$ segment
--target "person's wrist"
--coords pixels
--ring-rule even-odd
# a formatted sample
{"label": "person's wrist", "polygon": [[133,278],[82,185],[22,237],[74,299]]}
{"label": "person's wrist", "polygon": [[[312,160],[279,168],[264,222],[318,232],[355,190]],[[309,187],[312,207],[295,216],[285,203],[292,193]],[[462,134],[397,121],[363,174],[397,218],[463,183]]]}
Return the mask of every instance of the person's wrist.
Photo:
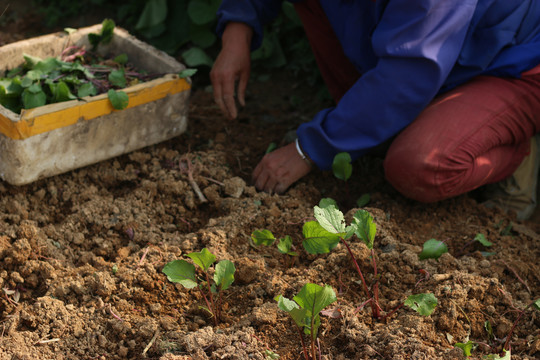
{"label": "person's wrist", "polygon": [[239,22],[229,22],[226,27],[223,33],[222,37],[222,41],[225,46],[229,42],[236,43],[240,40],[242,40],[250,47],[253,35],[253,31],[251,27],[245,23]]}
{"label": "person's wrist", "polygon": [[313,164],[312,160],[306,155],[301,146],[297,137],[295,140],[295,147],[297,152],[304,161],[311,167]]}

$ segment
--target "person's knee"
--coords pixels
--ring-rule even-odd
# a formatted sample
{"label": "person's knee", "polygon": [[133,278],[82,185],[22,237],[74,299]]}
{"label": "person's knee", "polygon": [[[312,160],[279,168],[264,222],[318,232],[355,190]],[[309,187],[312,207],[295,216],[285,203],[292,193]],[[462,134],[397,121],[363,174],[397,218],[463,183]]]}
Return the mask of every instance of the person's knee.
{"label": "person's knee", "polygon": [[428,203],[442,200],[446,198],[443,188],[438,180],[437,168],[433,166],[433,163],[438,161],[433,158],[434,154],[426,155],[418,151],[408,152],[403,149],[392,149],[392,146],[385,157],[384,165],[385,175],[388,182],[405,197],[422,202]]}

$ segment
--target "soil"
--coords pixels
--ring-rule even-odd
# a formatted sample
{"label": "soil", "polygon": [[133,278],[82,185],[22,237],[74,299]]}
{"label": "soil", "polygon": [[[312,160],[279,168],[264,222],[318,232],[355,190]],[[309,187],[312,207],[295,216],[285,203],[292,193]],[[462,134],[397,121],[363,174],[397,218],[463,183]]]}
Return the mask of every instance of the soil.
{"label": "soil", "polygon": [[[422,204],[406,199],[385,182],[380,158],[373,155],[355,163],[349,190],[330,173],[315,171],[281,196],[257,192],[250,182],[251,172],[271,141],[279,144],[286,135],[328,103],[313,96],[313,88],[286,73],[273,72],[270,81],[250,83],[248,103],[236,120],[226,121],[213,103],[211,94],[202,84],[194,87],[190,103],[189,130],[173,140],[19,188],[0,181],[0,346],[0,359],[271,359],[272,352],[284,360],[304,358],[296,327],[286,313],[278,309],[274,297],[281,294],[291,299],[305,283],[332,285],[338,299],[322,322],[319,333],[321,359],[461,359],[465,356],[454,344],[471,340],[480,344],[473,352],[473,360],[493,352],[485,343],[501,348],[521,310],[540,296],[540,213],[525,223],[496,209],[486,209],[470,194],[435,204]],[[308,255],[301,246],[303,222],[313,219],[313,208],[324,196],[336,199],[349,219],[354,210],[348,201],[368,192],[372,198],[365,209],[373,215],[377,228],[375,247],[379,276],[374,279],[369,251],[361,241],[351,240],[351,247],[369,284],[379,283],[381,308],[387,313],[414,292],[434,293],[439,304],[431,316],[424,317],[405,306],[385,320],[374,320],[369,306],[360,307],[366,300],[357,273],[343,244],[325,255]],[[162,272],[164,264],[206,247],[220,260],[229,259],[236,265],[235,282],[224,294],[219,326],[203,308],[204,302],[197,292],[169,282]],[[540,312],[528,308],[511,336],[512,359],[540,359]],[[281,255],[276,247],[253,247],[249,236],[256,229],[270,229],[277,237],[292,236],[299,257]],[[445,241],[450,251],[437,260],[418,260],[423,243],[432,238]],[[0,31],[0,45],[29,36],[28,22],[13,23],[13,32]],[[202,203],[179,165],[186,158],[194,164],[193,177],[208,201]],[[487,248],[472,240],[481,232],[493,245]],[[420,269],[431,274],[426,280]]]}

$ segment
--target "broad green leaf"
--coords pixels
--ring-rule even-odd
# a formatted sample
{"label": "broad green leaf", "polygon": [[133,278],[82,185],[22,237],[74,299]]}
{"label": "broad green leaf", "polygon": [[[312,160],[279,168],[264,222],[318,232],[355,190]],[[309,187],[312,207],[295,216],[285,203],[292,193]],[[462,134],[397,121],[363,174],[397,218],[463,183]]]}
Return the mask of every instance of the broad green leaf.
{"label": "broad green leaf", "polygon": [[208,27],[208,25],[199,25],[192,23],[190,25],[190,34],[192,43],[197,46],[201,48],[206,49],[210,47],[217,41],[217,37],[214,32],[212,28]]}
{"label": "broad green leaf", "polygon": [[192,47],[181,54],[182,57],[187,66],[194,67],[205,65],[211,67],[213,64],[213,59],[208,55],[202,49],[198,47]]}
{"label": "broad green leaf", "polygon": [[41,58],[27,54],[23,54],[23,57],[25,61],[25,67],[29,69],[33,69],[34,66],[41,61]]}
{"label": "broad green leaf", "polygon": [[[302,309],[306,310],[305,317],[307,317],[306,321],[308,328],[304,331],[316,338],[318,328],[320,325],[320,318],[319,313],[326,307],[337,300],[334,290],[328,285],[320,286],[316,284],[309,283],[304,285],[298,294],[293,299]],[[314,325],[311,330],[311,319],[313,319]],[[295,313],[294,309],[291,313]]]}
{"label": "broad green leaf", "polygon": [[335,293],[331,286],[327,285],[321,286],[313,283],[309,283],[304,285],[297,295],[293,299],[300,307],[308,310],[310,314],[317,314],[326,307],[337,300]]}
{"label": "broad green leaf", "polygon": [[345,225],[345,221],[343,213],[334,206],[330,205],[323,208],[316,206],[314,208],[314,215],[317,220],[322,227],[328,231],[335,234],[340,234],[346,231]]}
{"label": "broad green leaf", "polygon": [[533,304],[533,307],[540,311],[540,298],[536,300],[535,300]]}
{"label": "broad green leaf", "polygon": [[231,261],[227,260],[222,260],[215,266],[214,281],[217,286],[220,286],[220,290],[225,290],[229,288],[229,287],[234,281],[235,265]]}
{"label": "broad green leaf", "polygon": [[336,155],[333,160],[332,167],[333,173],[335,177],[341,180],[346,181],[349,179],[352,174],[352,167],[350,154],[346,152],[341,152]]}
{"label": "broad green leaf", "polygon": [[41,72],[43,74],[48,74],[55,70],[59,70],[61,66],[60,62],[57,58],[51,57],[49,57],[36,63],[32,70]]}
{"label": "broad green leaf", "polygon": [[199,70],[195,69],[185,69],[178,74],[179,78],[185,78],[193,76]]}
{"label": "broad green leaf", "polygon": [[101,40],[99,41],[103,44],[108,44],[112,40],[114,32],[115,24],[115,22],[111,19],[104,19],[102,23],[101,36]]}
{"label": "broad green leaf", "polygon": [[364,210],[360,209],[354,215],[352,224],[355,229],[355,233],[359,239],[363,241],[369,249],[373,249],[373,246],[376,233],[376,224],[374,223],[372,215],[368,212]]}
{"label": "broad green leaf", "polygon": [[330,198],[324,198],[319,201],[319,205],[317,205],[321,208],[324,208],[329,206],[332,205],[336,208],[338,208],[338,204],[337,203],[334,199]]}
{"label": "broad green leaf", "polygon": [[79,87],[77,95],[80,99],[81,98],[88,96],[93,96],[97,94],[97,90],[93,84],[91,83],[84,83]]}
{"label": "broad green leaf", "polygon": [[430,239],[423,244],[423,250],[419,255],[419,259],[421,260],[433,258],[433,259],[437,259],[443,254],[448,252],[447,246],[444,242],[434,239]]}
{"label": "broad green leaf", "polygon": [[31,70],[27,72],[24,78],[32,81],[36,81],[41,79],[43,75],[44,75],[42,71],[38,70]]}
{"label": "broad green leaf", "polygon": [[185,288],[190,289],[197,287],[197,282],[195,274],[195,266],[191,264],[184,260],[175,260],[166,264],[162,270],[162,272],[166,274],[169,281],[182,284]]}
{"label": "broad green leaf", "polygon": [[273,244],[276,239],[275,238],[272,232],[266,229],[262,229],[264,230],[256,230],[251,234],[251,238],[253,241],[255,245],[262,245],[269,246]]}
{"label": "broad green leaf", "polygon": [[115,91],[114,89],[110,89],[107,94],[110,101],[113,107],[117,110],[122,110],[124,109],[128,106],[129,102],[129,96],[123,91]]}
{"label": "broad green leaf", "polygon": [[111,84],[120,88],[125,88],[127,82],[125,77],[125,73],[123,69],[118,69],[120,70],[114,70],[109,74],[108,79]]}
{"label": "broad green leaf", "polygon": [[201,268],[206,272],[211,265],[216,261],[216,257],[206,248],[204,248],[199,252],[193,252],[186,255],[187,256],[193,260],[195,264],[199,266]]}
{"label": "broad green leaf", "polygon": [[405,301],[404,304],[405,305],[416,311],[420,314],[424,316],[429,316],[435,309],[437,305],[437,300],[435,296],[431,293],[425,293],[421,294],[410,295]]}
{"label": "broad green leaf", "polygon": [[486,239],[485,235],[481,234],[483,233],[479,233],[475,236],[474,240],[479,242],[484,246],[489,247],[493,245],[491,242]]}
{"label": "broad green leaf", "polygon": [[56,84],[50,84],[49,87],[53,96],[52,101],[53,102],[60,102],[77,99],[76,98],[71,92],[68,86],[65,82],[61,81]]}
{"label": "broad green leaf", "polygon": [[167,15],[168,11],[167,2],[166,0],[151,0],[147,1],[135,27],[139,31],[154,27],[161,24],[165,22]]}
{"label": "broad green leaf", "polygon": [[124,65],[128,62],[128,58],[127,54],[123,53],[118,55],[112,60],[115,62],[119,64]]}
{"label": "broad green leaf", "polygon": [[306,222],[303,226],[303,233],[304,239],[302,244],[307,252],[311,254],[322,254],[330,252],[334,248],[336,247],[340,240],[340,234],[336,234],[329,232],[322,227],[319,222],[315,221]]}
{"label": "broad green leaf", "polygon": [[369,203],[371,199],[370,198],[370,194],[368,193],[366,193],[361,196],[361,197],[357,199],[356,205],[360,208],[365,206]]}
{"label": "broad green leaf", "polygon": [[28,109],[35,108],[46,104],[46,94],[42,90],[41,86],[36,83],[24,90],[22,94],[22,98],[23,108]]}
{"label": "broad green leaf", "polygon": [[208,24],[213,21],[217,18],[216,12],[213,9],[211,5],[206,3],[202,1],[190,1],[187,10],[189,16],[193,23],[200,25]]}
{"label": "broad green leaf", "polygon": [[292,245],[293,242],[291,237],[288,235],[284,236],[286,237],[280,239],[277,245],[278,250],[283,254],[292,255],[290,256],[295,256],[299,255],[295,252],[291,251]]}
{"label": "broad green leaf", "polygon": [[277,301],[279,309],[283,310],[284,311],[289,312],[293,309],[298,309],[299,305],[295,302],[281,295],[278,295],[273,299]]}
{"label": "broad green leaf", "polygon": [[470,357],[472,352],[476,346],[475,342],[469,341],[466,343],[456,343],[454,346],[461,349],[466,357]]}

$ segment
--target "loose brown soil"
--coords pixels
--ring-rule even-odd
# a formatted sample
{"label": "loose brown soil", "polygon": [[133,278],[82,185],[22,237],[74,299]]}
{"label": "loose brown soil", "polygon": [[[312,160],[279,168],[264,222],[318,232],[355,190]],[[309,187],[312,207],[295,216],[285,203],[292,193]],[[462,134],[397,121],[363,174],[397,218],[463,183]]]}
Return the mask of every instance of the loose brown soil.
{"label": "loose brown soil", "polygon": [[[315,97],[311,88],[287,74],[275,73],[267,83],[251,83],[248,104],[236,121],[224,121],[205,88],[196,86],[191,98],[189,131],[175,139],[82,169],[17,188],[0,181],[0,359],[267,359],[268,348],[285,360],[303,358],[295,325],[273,300],[276,295],[294,296],[305,283],[329,284],[339,293],[334,308],[339,318],[323,317],[319,335],[322,359],[461,359],[463,354],[453,344],[470,341],[502,345],[521,309],[540,296],[540,214],[527,222],[517,222],[513,216],[478,205],[471,194],[428,206],[403,198],[385,182],[379,157],[368,157],[356,163],[348,194],[343,184],[329,173],[314,172],[280,196],[257,192],[250,182],[251,172],[271,141],[280,143],[285,134],[326,104]],[[331,254],[312,256],[302,250],[302,224],[313,217],[313,208],[323,196],[337,199],[344,211],[350,210],[350,200],[368,192],[372,196],[366,209],[374,216],[378,231],[375,243],[380,275],[381,307],[387,312],[412,292],[424,269],[432,275],[413,291],[434,293],[440,302],[432,316],[424,317],[405,307],[385,321],[373,321],[369,307],[357,309],[366,299],[345,248],[340,244]],[[221,323],[217,326],[200,306],[204,303],[198,294],[171,283],[161,271],[165,263],[206,247],[219,258],[234,261],[237,271],[234,284],[225,294]],[[540,312],[529,310],[515,329],[511,341],[513,359],[536,359],[540,357]],[[253,230],[267,228],[278,236],[292,235],[299,255],[293,262],[274,247],[252,247],[249,240]],[[423,243],[430,238],[446,241],[450,251],[438,260],[418,260]],[[362,242],[352,240],[351,247],[370,283],[374,283],[369,254]],[[209,202],[201,203],[178,164],[185,157],[194,162],[194,178]],[[476,243],[468,245],[478,232],[484,234],[494,245],[487,249]],[[476,360],[490,352],[483,344],[472,353]],[[2,32],[0,43],[6,43],[19,38]],[[488,322],[493,330],[491,338],[486,328]]]}

